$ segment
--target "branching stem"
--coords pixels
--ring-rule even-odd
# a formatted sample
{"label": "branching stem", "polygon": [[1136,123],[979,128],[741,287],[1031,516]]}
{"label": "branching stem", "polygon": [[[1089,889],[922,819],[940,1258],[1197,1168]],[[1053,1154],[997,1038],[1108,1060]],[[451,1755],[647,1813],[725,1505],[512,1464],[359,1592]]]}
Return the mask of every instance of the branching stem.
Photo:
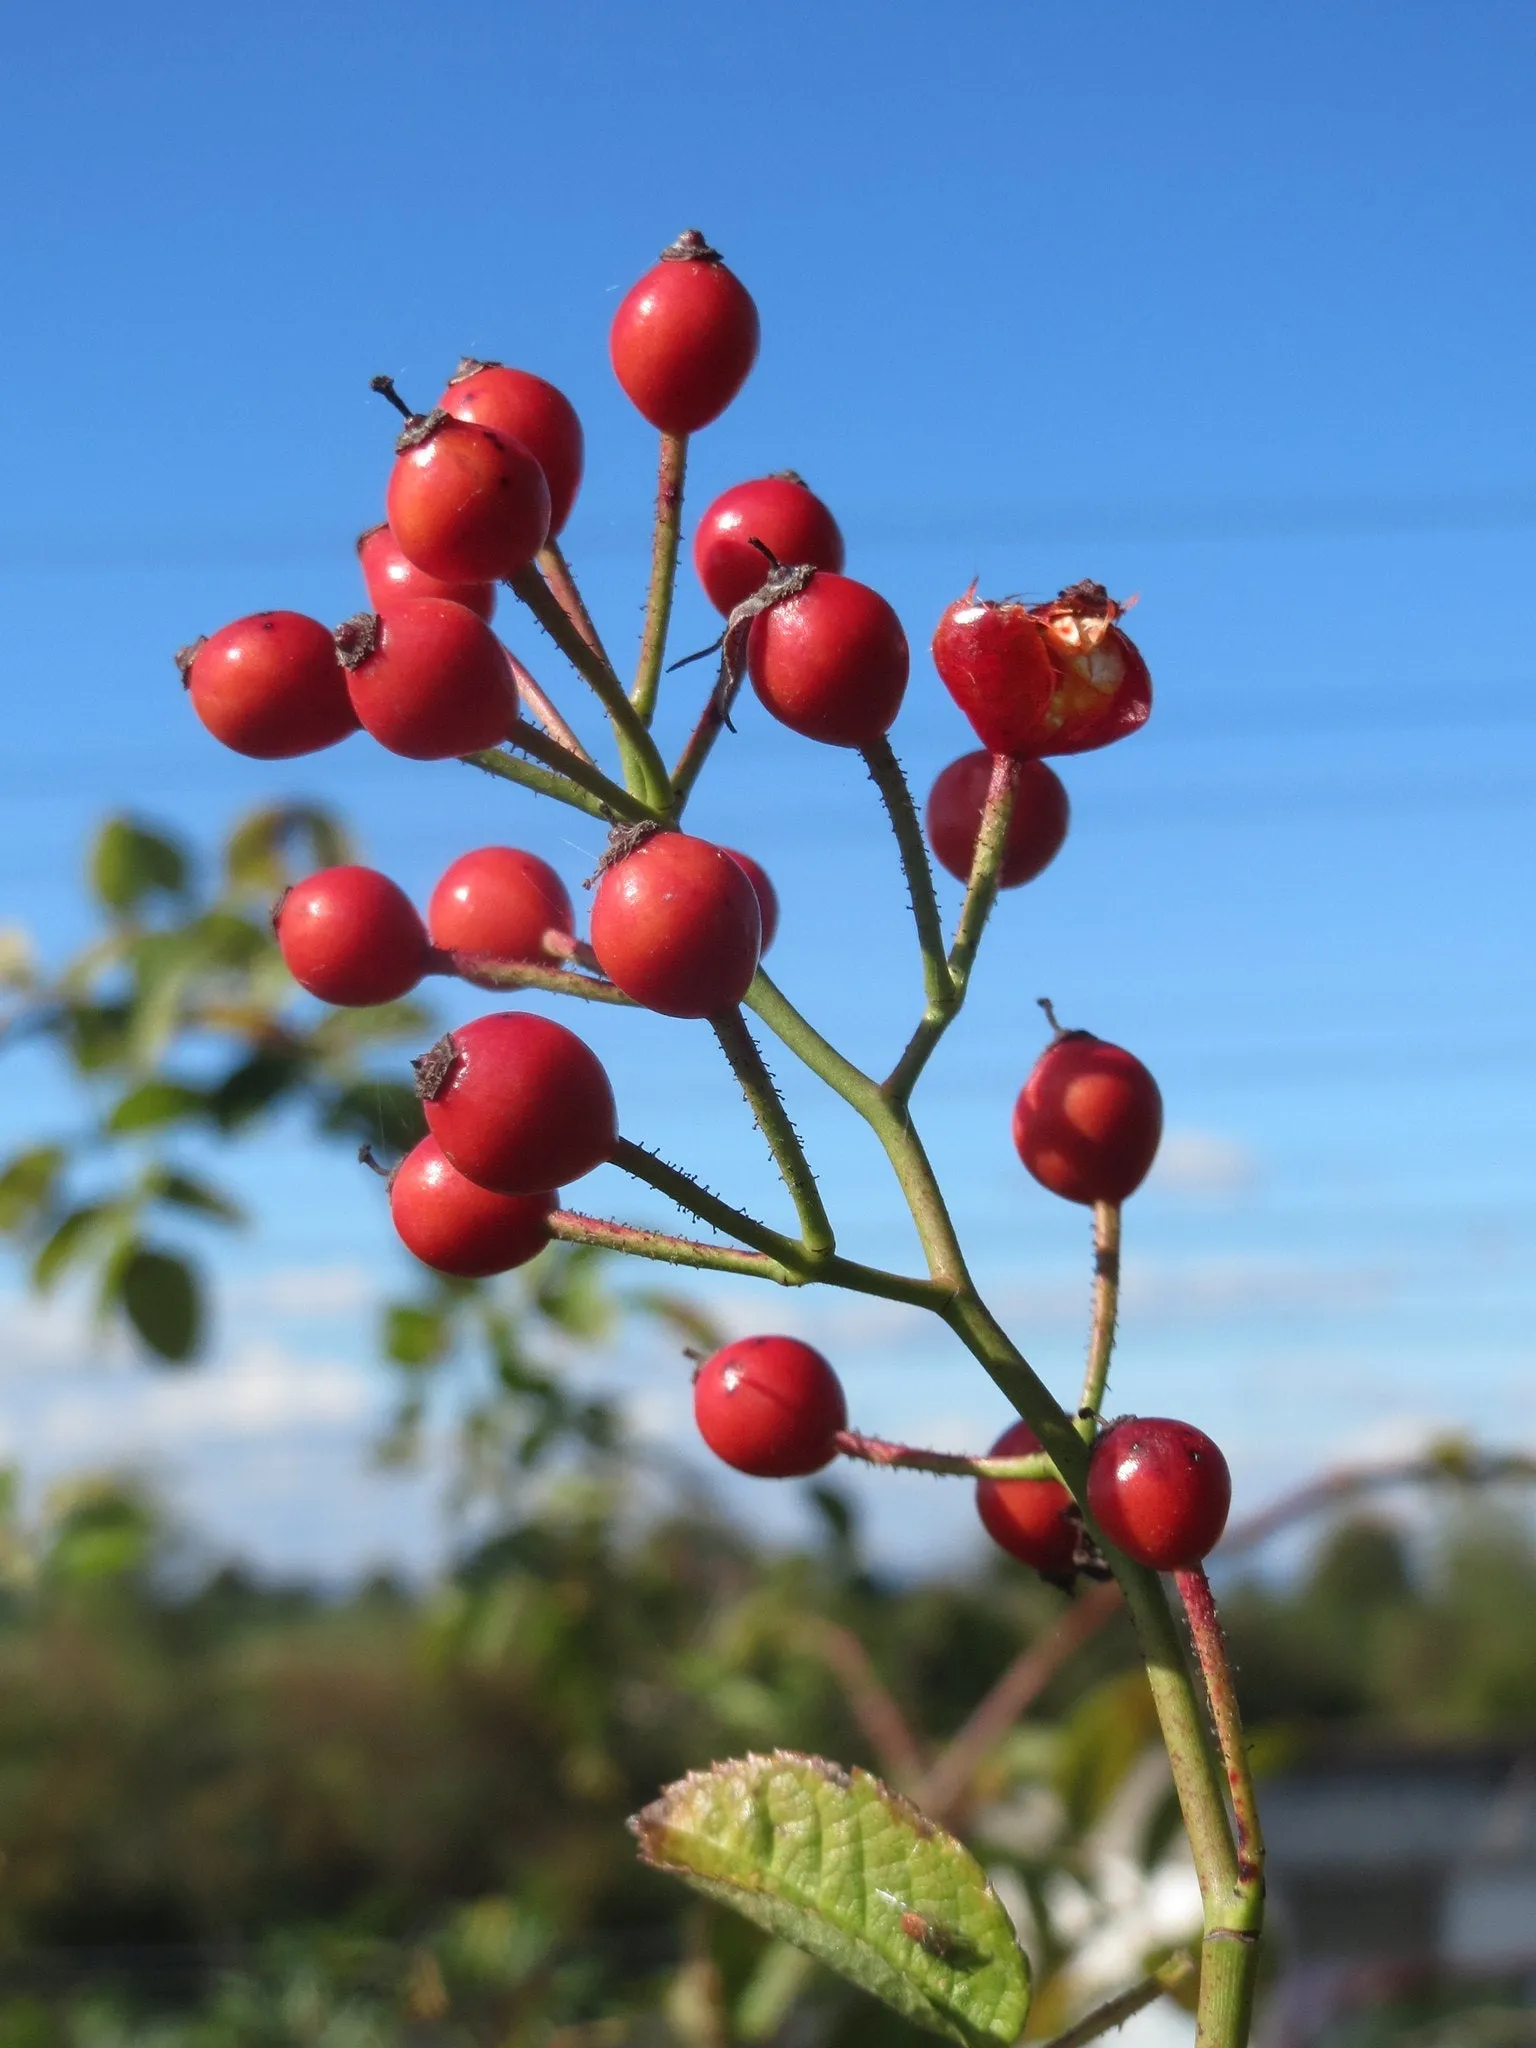
{"label": "branching stem", "polygon": [[580,635],[600,661],[612,666],[591,616],[557,540],[551,538],[537,556],[537,566],[557,603]]}
{"label": "branching stem", "polygon": [[639,717],[648,727],[655,712],[674,594],[688,447],[687,437],[662,434],[660,438],[657,491],[653,532],[651,573],[637,671],[630,699]]}
{"label": "branching stem", "polygon": [[1087,1363],[1077,1419],[1079,1432],[1090,1445],[1096,1433],[1102,1413],[1116,1331],[1120,1274],[1121,1212],[1119,1203],[1099,1201],[1093,1206],[1094,1259],[1093,1303]]}
{"label": "branching stem", "polygon": [[883,737],[861,750],[869,772],[878,789],[893,828],[909,892],[923,964],[924,987],[929,1010],[948,1017],[957,1006],[944,943],[943,932],[926,845],[906,779],[887,737]]}
{"label": "branching stem", "polygon": [[805,1251],[815,1258],[827,1255],[835,1250],[835,1237],[813,1174],[774,1081],[738,1008],[711,1018],[711,1025],[731,1066],[795,1208]]}

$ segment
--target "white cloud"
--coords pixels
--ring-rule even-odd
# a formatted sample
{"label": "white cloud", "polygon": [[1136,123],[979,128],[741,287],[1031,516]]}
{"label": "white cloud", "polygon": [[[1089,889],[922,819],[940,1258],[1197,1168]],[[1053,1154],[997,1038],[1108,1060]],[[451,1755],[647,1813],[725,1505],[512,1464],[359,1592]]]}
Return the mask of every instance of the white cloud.
{"label": "white cloud", "polygon": [[282,1268],[234,1279],[221,1288],[221,1302],[234,1310],[258,1309],[281,1315],[312,1316],[353,1314],[371,1308],[379,1297],[377,1277],[363,1266],[339,1264]]}
{"label": "white cloud", "polygon": [[1257,1155],[1239,1141],[1222,1135],[1198,1130],[1176,1129],[1165,1132],[1148,1186],[1163,1192],[1229,1203],[1248,1192],[1259,1179]]}

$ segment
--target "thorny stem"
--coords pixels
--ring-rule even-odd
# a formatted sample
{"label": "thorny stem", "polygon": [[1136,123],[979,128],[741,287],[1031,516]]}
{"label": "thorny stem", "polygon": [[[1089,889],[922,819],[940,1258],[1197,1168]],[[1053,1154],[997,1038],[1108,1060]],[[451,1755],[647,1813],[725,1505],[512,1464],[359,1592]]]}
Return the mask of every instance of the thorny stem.
{"label": "thorny stem", "polygon": [[935,1475],[998,1480],[1051,1479],[1057,1476],[1053,1463],[1044,1454],[1036,1453],[1014,1458],[945,1453],[892,1442],[851,1430],[838,1431],[835,1441],[837,1454],[886,1469],[920,1470]]}
{"label": "thorny stem", "polygon": [[672,772],[670,780],[676,809],[680,815],[720,733],[729,724],[731,711],[740,685],[740,676],[727,681],[723,676],[712,688],[696,723]]}
{"label": "thorny stem", "polygon": [[793,1266],[799,1248],[794,1241],[721,1200],[686,1173],[629,1140],[619,1138],[610,1162],[668,1196],[677,1206],[709,1223],[712,1227],[787,1266]]}
{"label": "thorny stem", "polygon": [[628,789],[645,803],[650,815],[663,818],[671,807],[670,787],[663,762],[648,731],[636,713],[610,664],[593,650],[534,567],[530,566],[508,579],[509,584],[603,704],[613,726]]}
{"label": "thorny stem", "polygon": [[509,649],[503,649],[514,677],[520,701],[532,718],[560,745],[573,755],[595,768],[597,764],[547,694],[521,661]]}
{"label": "thorny stem", "polygon": [[606,814],[632,823],[651,822],[653,814],[647,805],[610,779],[585,756],[572,753],[557,741],[527,722],[520,720],[509,737],[510,745],[533,756],[596,798]]}
{"label": "thorny stem", "polygon": [[970,879],[947,960],[951,994],[939,1005],[930,1001],[902,1056],[883,1086],[891,1100],[905,1103],[936,1046],[965,1001],[976,951],[996,898],[1021,765],[1014,756],[994,755],[991,779],[980,823]]}
{"label": "thorny stem", "polygon": [[1195,1972],[1196,1964],[1189,1952],[1179,1951],[1135,1985],[1097,2006],[1064,2031],[1041,2044],[1039,2048],[1080,2048],[1112,2029],[1117,2028],[1164,1994],[1181,1988]]}
{"label": "thorny stem", "polygon": [[861,750],[867,768],[880,793],[894,831],[908,888],[923,962],[924,985],[929,1010],[948,1018],[958,1006],[946,954],[943,932],[926,845],[907,782],[888,739],[884,736]]}
{"label": "thorny stem", "polygon": [[1076,1425],[1085,1442],[1092,1443],[1101,1419],[1116,1331],[1120,1274],[1121,1210],[1119,1203],[1099,1201],[1093,1205],[1094,1265],[1093,1304],[1087,1363]]}
{"label": "thorny stem", "polygon": [[547,1221],[551,1236],[566,1242],[583,1244],[686,1267],[749,1275],[784,1285],[797,1285],[796,1277],[778,1262],[759,1252],[703,1243],[660,1232],[565,1211],[555,1211]]}
{"label": "thorny stem", "polygon": [[640,719],[649,726],[655,710],[673,601],[689,438],[663,433],[660,438],[657,491],[652,544],[652,564],[638,666],[630,699]]}
{"label": "thorny stem", "polygon": [[427,971],[451,974],[472,985],[489,989],[529,988],[599,1002],[633,1007],[632,999],[605,979],[538,963],[502,961],[486,955],[462,952],[435,952]]}
{"label": "thorny stem", "polygon": [[556,601],[599,660],[612,666],[571,570],[556,539],[550,538],[535,561]]}
{"label": "thorny stem", "polygon": [[1202,1675],[1231,1795],[1236,1831],[1238,1885],[1247,1894],[1263,1898],[1264,1848],[1247,1746],[1245,1742],[1225,1640],[1211,1587],[1202,1563],[1175,1572],[1175,1581],[1183,1602]]}
{"label": "thorny stem", "polygon": [[805,1251],[816,1258],[835,1251],[835,1237],[813,1174],[774,1081],[738,1008],[711,1018],[712,1027],[746,1099],[795,1208]]}
{"label": "thorny stem", "polygon": [[[594,794],[570,781],[564,774],[557,774],[500,749],[491,748],[458,757],[465,763],[506,780],[513,781],[604,821],[609,821],[609,807]],[[634,802],[626,797],[626,803]]]}

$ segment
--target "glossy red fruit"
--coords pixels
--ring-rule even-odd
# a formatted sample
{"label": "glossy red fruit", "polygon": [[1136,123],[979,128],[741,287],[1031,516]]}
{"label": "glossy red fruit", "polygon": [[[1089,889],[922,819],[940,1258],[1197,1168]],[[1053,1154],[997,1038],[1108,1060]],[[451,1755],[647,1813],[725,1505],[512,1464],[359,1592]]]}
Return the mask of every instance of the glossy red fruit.
{"label": "glossy red fruit", "polygon": [[1154,1160],[1162,1133],[1162,1097],[1152,1074],[1132,1054],[1085,1031],[1061,1033],[1041,1056],[1016,1100],[1012,1137],[1023,1164],[1042,1185],[1066,1199],[1084,1203],[1122,1201],[1142,1183]]}
{"label": "glossy red fruit", "polygon": [[543,936],[552,929],[571,937],[575,929],[574,906],[557,872],[538,856],[516,848],[492,846],[469,851],[453,862],[438,881],[428,904],[427,925],[432,944],[443,951],[484,956],[497,961],[535,963],[547,959]]}
{"label": "glossy red fruit", "polygon": [[[1081,1521],[1066,1485],[1056,1478],[1006,1480],[980,1479],[976,1486],[976,1508],[987,1533],[1000,1547],[1053,1582],[1071,1584],[1081,1537]],[[1037,1436],[1024,1421],[1011,1425],[994,1443],[988,1455],[997,1458],[1017,1458],[1036,1454],[1042,1447]]]}
{"label": "glossy red fruit", "polygon": [[584,470],[584,436],[579,418],[566,396],[540,376],[496,362],[465,358],[437,402],[438,407],[457,418],[491,428],[525,447],[543,470],[550,497],[549,537],[557,536],[568,520]]}
{"label": "glossy red fruit", "polygon": [[1087,1486],[1088,1508],[1104,1537],[1134,1561],[1156,1570],[1178,1570],[1194,1566],[1213,1549],[1225,1528],[1231,1501],[1230,1469],[1219,1447],[1197,1427],[1174,1419],[1129,1417],[1115,1422],[1098,1437],[1090,1457]]}
{"label": "glossy red fruit", "polygon": [[551,1019],[524,1012],[501,1012],[481,1017],[455,1029],[415,1063],[428,1125],[450,1162],[477,1185],[505,1194],[530,1195],[578,1179],[609,1157],[618,1138],[613,1094],[602,1064],[580,1038]]}
{"label": "glossy red fruit", "polygon": [[766,954],[776,935],[779,919],[779,907],[776,891],[767,873],[755,859],[736,849],[725,849],[747,876],[757,897],[760,915],[761,935],[760,954]]}
{"label": "glossy red fruit", "polygon": [[392,1220],[403,1243],[414,1256],[436,1271],[460,1278],[482,1278],[514,1269],[532,1259],[549,1241],[547,1218],[558,1202],[553,1190],[513,1197],[479,1187],[453,1167],[435,1137],[427,1136],[413,1148],[391,1178],[389,1195]]}
{"label": "glossy red fruit", "polygon": [[712,604],[725,616],[761,586],[770,568],[769,562],[751,540],[759,540],[780,563],[840,572],[844,565],[844,539],[830,510],[797,476],[787,473],[739,483],[717,497],[700,520],[693,541],[693,562],[700,581]]}
{"label": "glossy red fruit", "polygon": [[826,1359],[811,1347],[791,1337],[767,1335],[741,1339],[716,1352],[700,1368],[694,1380],[694,1411],[700,1434],[713,1453],[737,1470],[765,1478],[804,1477],[823,1469],[836,1454],[836,1435],[848,1426],[845,1399],[838,1377]]}
{"label": "glossy red fruit", "polygon": [[389,526],[408,561],[445,582],[481,583],[511,577],[530,564],[548,536],[551,512],[550,492],[540,464],[522,443],[439,410],[408,423],[397,442],[397,455],[385,498]]}
{"label": "glossy red fruit", "polygon": [[416,985],[427,965],[428,937],[421,919],[405,893],[385,875],[364,866],[344,865],[322,870],[288,889],[274,913],[274,928],[286,966],[302,987],[330,1004],[349,1007],[378,1004],[398,999]]}
{"label": "glossy red fruit", "polygon": [[392,752],[418,760],[446,759],[494,746],[508,737],[518,716],[517,688],[501,644],[483,620],[464,607],[444,598],[397,599],[376,614],[362,614],[337,629],[337,643],[348,669],[348,689],[357,718],[373,737]]}
{"label": "glossy red fruit", "polygon": [[[1017,887],[1033,879],[1049,865],[1065,841],[1070,814],[1067,792],[1057,776],[1038,759],[1018,763],[1018,780],[998,881],[999,888]],[[927,802],[925,822],[928,842],[941,867],[962,882],[968,882],[991,778],[994,756],[978,750],[952,761],[936,779]]]}
{"label": "glossy red fruit", "polygon": [[636,1002],[666,1015],[699,1019],[731,1009],[740,1002],[755,975],[761,947],[761,916],[756,892],[746,872],[725,849],[682,833],[658,832],[604,870],[594,895],[590,927],[592,948],[605,975]]}
{"label": "glossy red fruit", "polygon": [[1101,586],[1090,582],[1071,587],[1052,603],[1035,609],[1057,680],[1047,720],[1051,738],[1042,751],[1057,755],[1093,750],[1125,737],[1146,722],[1153,701],[1150,676],[1139,650],[1116,622],[1124,610]]}
{"label": "glossy red fruit", "polygon": [[818,572],[803,591],[770,606],[753,619],[748,639],[748,670],[755,692],[773,716],[798,733],[829,744],[853,747],[869,746],[889,729],[899,711],[909,672],[909,648],[899,620],[889,603],[866,585],[834,573]]}
{"label": "glossy red fruit", "polygon": [[257,759],[287,759],[330,746],[358,728],[330,630],[313,618],[287,611],[270,611],[242,618],[180,651],[176,657],[196,715],[214,737],[236,752]]}
{"label": "glossy red fruit", "polygon": [[986,601],[969,591],[946,610],[934,635],[932,655],[941,679],[989,751],[1029,757],[1079,752],[1103,746],[1137,729],[1150,713],[1151,685],[1145,665],[1130,639],[1115,624],[1123,609],[1098,585],[1083,582],[1046,605],[1030,607],[1018,600]]}
{"label": "glossy red fruit", "polygon": [[688,230],[663,253],[661,260],[631,288],[617,310],[610,331],[610,359],[620,385],[644,418],[664,433],[683,436],[704,427],[720,415],[737,395],[755,360],[759,341],[759,316],[750,295],[697,230]]}
{"label": "glossy red fruit", "polygon": [[445,583],[416,567],[404,556],[387,523],[381,523],[361,535],[356,545],[369,599],[377,610],[401,598],[441,598],[460,604],[488,622],[493,615],[496,601],[495,583]]}

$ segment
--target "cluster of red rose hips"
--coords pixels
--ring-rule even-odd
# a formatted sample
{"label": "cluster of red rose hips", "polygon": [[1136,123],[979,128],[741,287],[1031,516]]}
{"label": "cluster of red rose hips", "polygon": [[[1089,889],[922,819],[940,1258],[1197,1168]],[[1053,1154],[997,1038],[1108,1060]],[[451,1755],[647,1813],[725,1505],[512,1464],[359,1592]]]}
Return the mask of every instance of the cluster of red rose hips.
{"label": "cluster of red rose hips", "polygon": [[[405,415],[380,523],[357,543],[371,609],[336,628],[281,610],[238,619],[177,657],[197,717],[225,745],[260,760],[301,756],[361,730],[410,759],[473,758],[510,744],[567,770],[592,763],[491,625],[498,582],[509,582],[548,627],[550,598],[595,655],[602,650],[579,602],[550,572],[584,469],[582,426],[567,399],[543,378],[499,363],[465,360],[426,414],[411,414],[386,377],[374,383]],[[273,914],[283,958],[302,987],[336,1005],[394,1001],[434,970],[495,983],[496,968],[562,968],[665,1016],[718,1019],[743,1002],[778,919],[772,884],[754,860],[677,829],[690,778],[678,776],[616,829],[595,890],[585,943],[560,877],[533,853],[496,845],[463,854],[439,880],[424,919],[394,882],[367,867],[332,867],[291,888]],[[429,1133],[390,1176],[391,1215],[406,1247],[437,1271],[476,1278],[521,1265],[546,1243],[560,1188],[612,1157],[619,1140],[613,1093],[602,1065],[578,1036],[544,1016],[503,1009],[460,1026],[416,1063]],[[1014,887],[1038,875],[1064,843],[1067,793],[1042,757],[1100,748],[1141,726],[1151,706],[1149,673],[1104,589],[1085,582],[1045,605],[964,595],[945,611],[932,642],[935,669],[983,743],[939,774],[926,805],[927,841],[947,872],[970,881],[998,755],[1017,764],[997,886]],[[869,750],[885,741],[909,682],[909,646],[895,611],[874,589],[843,574],[844,542],[831,510],[790,471],[727,489],[694,533],[693,561],[705,593],[727,621],[717,723],[726,722],[735,661],[769,713],[795,732],[829,745]],[[695,232],[675,242],[618,307],[610,357],[623,390],[663,436],[680,440],[719,416],[756,359],[759,320],[749,293]],[[1046,1187],[1077,1203],[1120,1203],[1146,1176],[1160,1139],[1161,1103],[1152,1075],[1126,1051],[1078,1031],[1058,1033],[1018,1097],[1013,1134],[1022,1162]],[[699,1370],[694,1401],[703,1438],[728,1464],[766,1477],[811,1473],[835,1455],[847,1415],[837,1377],[821,1355],[787,1337],[755,1337],[725,1348]],[[1105,1535],[1141,1562],[1170,1567],[1205,1554],[1226,1517],[1226,1468],[1214,1444],[1182,1423],[1129,1420],[1105,1430],[1092,1452],[1089,1505]],[[1068,1578],[1083,1535],[1065,1486],[1049,1479],[980,1481],[981,1518],[1000,1544],[1051,1576]],[[1004,1457],[1040,1449],[1022,1422],[994,1447]]]}

